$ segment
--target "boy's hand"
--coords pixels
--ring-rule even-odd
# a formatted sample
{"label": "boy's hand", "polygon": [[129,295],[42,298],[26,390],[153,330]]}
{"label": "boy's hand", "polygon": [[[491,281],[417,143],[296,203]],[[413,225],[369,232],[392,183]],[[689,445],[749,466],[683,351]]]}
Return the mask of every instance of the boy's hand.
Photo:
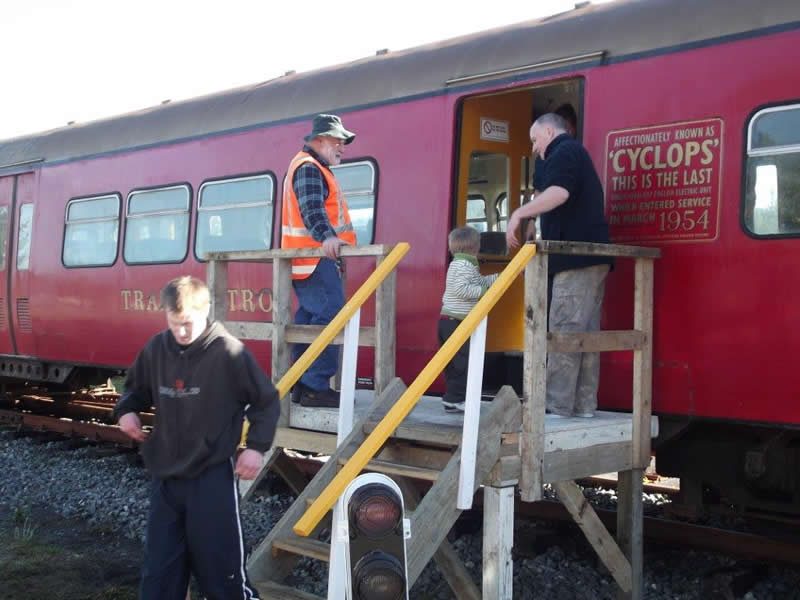
{"label": "boy's hand", "polygon": [[142,431],[141,422],[137,414],[132,412],[122,415],[119,420],[118,424],[122,432],[132,439],[138,442],[143,442],[147,439],[148,433]]}
{"label": "boy's hand", "polygon": [[235,470],[235,474],[244,480],[253,480],[257,476],[263,465],[263,454],[253,449],[244,449],[240,454],[237,460]]}

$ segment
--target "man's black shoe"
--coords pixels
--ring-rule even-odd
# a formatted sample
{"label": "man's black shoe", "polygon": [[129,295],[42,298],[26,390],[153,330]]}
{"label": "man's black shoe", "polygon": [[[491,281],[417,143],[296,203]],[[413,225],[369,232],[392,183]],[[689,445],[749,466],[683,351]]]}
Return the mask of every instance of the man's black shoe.
{"label": "man's black shoe", "polygon": [[297,404],[301,402],[302,392],[308,388],[298,381],[293,387],[291,391],[291,402]]}
{"label": "man's black shoe", "polygon": [[331,389],[317,391],[304,386],[300,398],[300,405],[306,407],[324,407],[339,408],[339,393]]}

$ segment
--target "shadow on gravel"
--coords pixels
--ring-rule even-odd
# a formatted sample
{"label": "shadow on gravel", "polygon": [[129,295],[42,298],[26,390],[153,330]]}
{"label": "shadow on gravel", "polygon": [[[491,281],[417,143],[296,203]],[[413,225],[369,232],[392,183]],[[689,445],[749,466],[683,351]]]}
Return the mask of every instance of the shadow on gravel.
{"label": "shadow on gravel", "polygon": [[2,587],[0,594],[5,600],[47,599],[52,600],[136,600],[142,549],[137,543],[123,540],[109,532],[90,528],[85,522],[75,519],[66,519],[46,510],[28,507],[11,507],[0,503],[0,580]]}

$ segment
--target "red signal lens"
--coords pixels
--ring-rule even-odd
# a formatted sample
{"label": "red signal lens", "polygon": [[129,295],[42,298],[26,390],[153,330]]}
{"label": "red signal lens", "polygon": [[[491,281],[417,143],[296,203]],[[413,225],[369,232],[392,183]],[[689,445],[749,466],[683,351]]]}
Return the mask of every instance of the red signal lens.
{"label": "red signal lens", "polygon": [[402,511],[400,500],[390,489],[382,485],[366,485],[357,491],[351,499],[349,505],[350,521],[355,530],[350,532],[352,538],[356,535],[363,535],[371,539],[376,539],[398,530],[402,517]]}

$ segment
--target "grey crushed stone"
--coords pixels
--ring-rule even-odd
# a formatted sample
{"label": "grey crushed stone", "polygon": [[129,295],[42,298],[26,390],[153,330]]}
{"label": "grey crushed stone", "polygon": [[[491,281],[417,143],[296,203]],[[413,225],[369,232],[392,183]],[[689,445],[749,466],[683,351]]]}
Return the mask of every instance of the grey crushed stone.
{"label": "grey crushed stone", "polygon": [[[148,500],[148,475],[124,454],[97,457],[91,446],[73,450],[63,441],[40,443],[28,438],[16,438],[10,430],[0,430],[0,498],[10,507],[42,506],[67,517],[79,517],[91,525],[140,541],[144,539]],[[747,565],[725,556],[689,550],[647,547],[645,557],[645,598],[649,600],[691,600],[717,597],[768,600],[800,599],[800,570],[777,565]],[[559,543],[542,548],[534,547],[539,534],[536,524],[518,521],[515,527],[514,599],[542,598],[570,600],[615,598],[618,591],[614,581],[583,540],[571,533],[561,534]],[[247,549],[251,548],[261,540],[292,502],[292,496],[286,493],[259,497],[242,505],[242,520]],[[455,597],[433,563],[427,566],[409,595],[416,599],[448,600]],[[309,559],[302,559],[289,580],[303,590],[325,596],[328,569]],[[478,531],[463,534],[452,544],[476,582],[481,580],[481,537]],[[587,496],[598,506],[614,508],[616,501],[614,490],[586,490]],[[657,511],[669,499],[657,494],[645,496],[646,512]],[[545,537],[552,537],[553,529],[544,525],[540,533]],[[741,586],[753,572],[757,575],[745,589]]]}

